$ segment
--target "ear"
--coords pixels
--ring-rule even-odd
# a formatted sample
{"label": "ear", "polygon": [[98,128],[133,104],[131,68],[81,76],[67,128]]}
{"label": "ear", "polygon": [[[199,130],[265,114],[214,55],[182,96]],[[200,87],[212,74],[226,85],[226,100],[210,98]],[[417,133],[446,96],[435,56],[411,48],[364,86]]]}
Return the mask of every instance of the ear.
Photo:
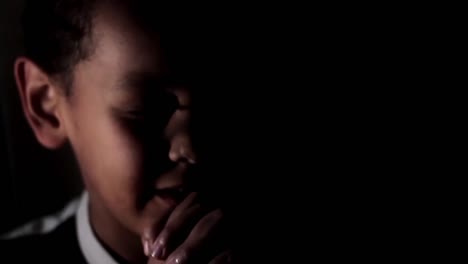
{"label": "ear", "polygon": [[15,73],[15,78],[21,101],[23,112],[37,139],[44,147],[51,149],[58,148],[64,144],[67,138],[63,123],[60,117],[58,106],[60,102],[60,96],[64,96],[59,92],[59,88],[49,75],[28,58],[21,57],[16,60],[14,69]]}

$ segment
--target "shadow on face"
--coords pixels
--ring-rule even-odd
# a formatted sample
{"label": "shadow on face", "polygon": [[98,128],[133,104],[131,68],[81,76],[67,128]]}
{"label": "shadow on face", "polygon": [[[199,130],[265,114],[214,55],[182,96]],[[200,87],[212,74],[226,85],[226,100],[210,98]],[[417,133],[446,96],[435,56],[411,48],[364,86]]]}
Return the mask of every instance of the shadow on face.
{"label": "shadow on face", "polygon": [[199,83],[187,73],[194,57],[186,57],[190,63],[183,64],[180,54],[185,54],[182,48],[179,55],[174,48],[166,49],[168,43],[180,44],[181,39],[156,30],[145,20],[135,19],[132,9],[126,9],[124,5],[103,5],[96,8],[92,39],[93,51],[90,58],[79,63],[74,70],[73,94],[66,101],[63,108],[64,121],[68,137],[74,150],[91,197],[124,225],[135,232],[140,232],[145,217],[157,217],[165,213],[160,211],[164,202],[157,198],[158,190],[183,186],[187,189],[199,188],[202,181],[201,173],[196,173],[199,161],[194,142],[193,96]]}

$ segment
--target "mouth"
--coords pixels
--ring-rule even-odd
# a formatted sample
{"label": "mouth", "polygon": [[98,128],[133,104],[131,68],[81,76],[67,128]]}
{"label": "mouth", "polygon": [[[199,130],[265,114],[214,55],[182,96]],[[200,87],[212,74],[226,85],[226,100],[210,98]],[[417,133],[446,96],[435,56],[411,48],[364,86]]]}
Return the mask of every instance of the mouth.
{"label": "mouth", "polygon": [[190,192],[188,188],[185,186],[178,186],[174,187],[160,188],[155,189],[154,195],[163,200],[169,203],[173,204],[177,204],[181,202]]}

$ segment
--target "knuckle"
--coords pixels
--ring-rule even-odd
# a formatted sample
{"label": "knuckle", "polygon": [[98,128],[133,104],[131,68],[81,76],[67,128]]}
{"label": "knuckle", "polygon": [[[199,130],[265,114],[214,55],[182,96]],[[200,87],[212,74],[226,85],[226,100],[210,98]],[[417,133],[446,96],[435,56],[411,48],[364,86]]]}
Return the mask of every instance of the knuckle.
{"label": "knuckle", "polygon": [[174,254],[174,257],[175,263],[185,263],[187,261],[189,256],[189,252],[185,249],[180,249],[179,251]]}
{"label": "knuckle", "polygon": [[199,223],[199,231],[203,233],[205,233],[209,230],[219,225],[220,222],[223,217],[223,214],[221,210],[216,210],[214,211],[213,211],[203,218]]}
{"label": "knuckle", "polygon": [[216,209],[213,213],[213,217],[215,220],[219,220],[223,218],[224,217],[224,213],[223,212],[221,209]]}
{"label": "knuckle", "polygon": [[204,223],[208,225],[210,225],[214,223],[219,222],[224,216],[223,212],[219,209],[216,210],[211,212],[205,220]]}
{"label": "knuckle", "polygon": [[157,239],[157,243],[161,245],[167,245],[168,241],[169,233],[167,231],[163,231],[158,237]]}

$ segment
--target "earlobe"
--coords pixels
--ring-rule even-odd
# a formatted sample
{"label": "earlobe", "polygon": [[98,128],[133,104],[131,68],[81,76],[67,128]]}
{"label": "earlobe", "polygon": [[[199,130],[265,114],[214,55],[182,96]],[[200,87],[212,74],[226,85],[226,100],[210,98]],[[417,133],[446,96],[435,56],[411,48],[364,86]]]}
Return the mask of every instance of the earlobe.
{"label": "earlobe", "polygon": [[37,139],[44,147],[53,149],[62,146],[66,140],[66,135],[59,113],[58,108],[61,94],[56,90],[59,88],[49,75],[28,58],[20,57],[15,61],[15,75],[16,83],[21,101],[23,112]]}

